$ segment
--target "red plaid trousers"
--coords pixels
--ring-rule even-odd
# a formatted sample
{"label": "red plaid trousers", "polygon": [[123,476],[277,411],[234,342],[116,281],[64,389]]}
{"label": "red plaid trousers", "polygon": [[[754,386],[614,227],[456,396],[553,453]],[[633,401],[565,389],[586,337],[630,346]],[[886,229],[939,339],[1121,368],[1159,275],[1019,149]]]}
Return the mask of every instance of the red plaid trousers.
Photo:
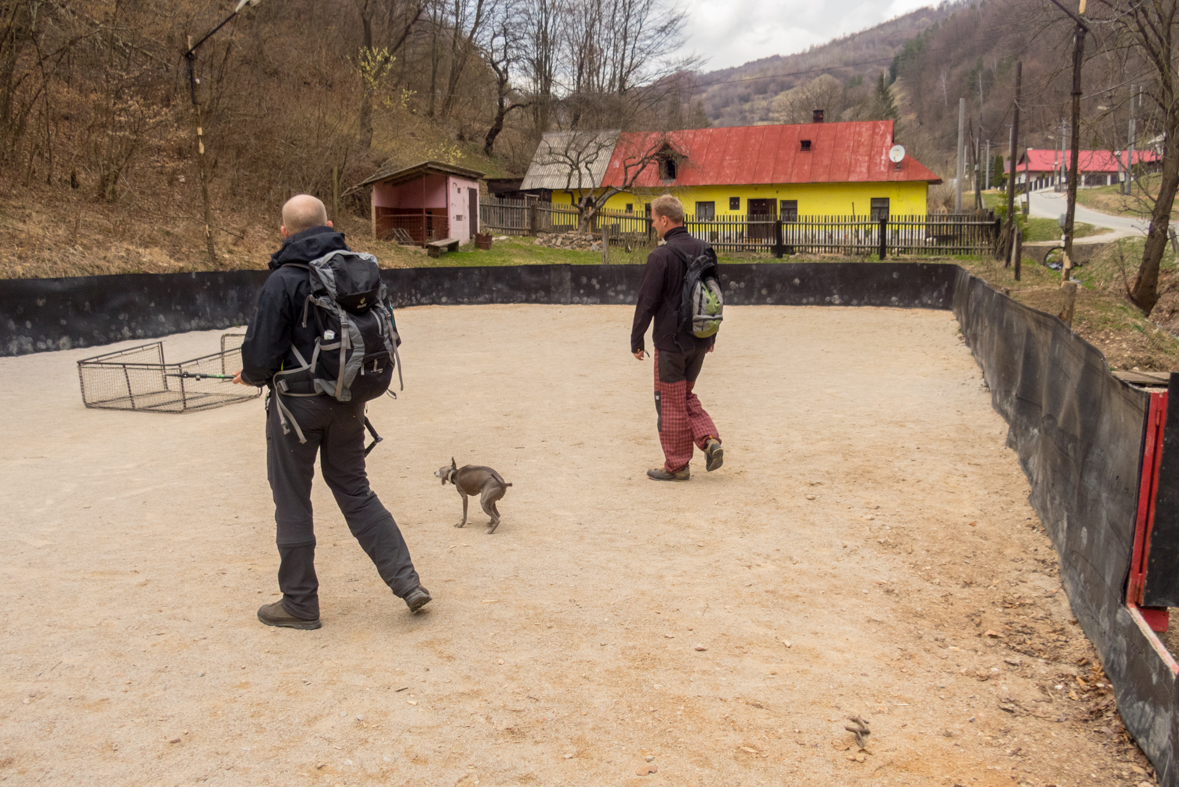
{"label": "red plaid trousers", "polygon": [[719,440],[719,434],[711,418],[703,408],[697,396],[693,393],[694,383],[685,380],[672,383],[662,383],[659,378],[659,359],[657,348],[653,353],[655,390],[659,395],[659,424],[660,440],[665,456],[665,469],[671,472],[679,471],[688,465],[693,455],[693,444],[704,451],[706,437],[710,436]]}

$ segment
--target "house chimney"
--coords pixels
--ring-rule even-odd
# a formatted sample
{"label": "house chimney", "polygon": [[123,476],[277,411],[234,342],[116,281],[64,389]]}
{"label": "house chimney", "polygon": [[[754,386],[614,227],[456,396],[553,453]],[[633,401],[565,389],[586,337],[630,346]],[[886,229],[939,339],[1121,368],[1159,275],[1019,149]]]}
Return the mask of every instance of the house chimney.
{"label": "house chimney", "polygon": [[824,123],[824,109],[813,109],[813,123]]}

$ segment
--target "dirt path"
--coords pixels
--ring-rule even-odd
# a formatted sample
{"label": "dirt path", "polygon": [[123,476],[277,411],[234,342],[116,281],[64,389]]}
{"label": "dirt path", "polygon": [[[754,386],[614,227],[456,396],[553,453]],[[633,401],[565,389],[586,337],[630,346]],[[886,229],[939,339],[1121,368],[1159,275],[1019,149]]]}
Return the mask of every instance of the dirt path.
{"label": "dirt path", "polygon": [[[395,513],[435,602],[415,618],[384,589],[321,484],[316,491],[323,628],[315,633],[266,628],[255,620],[256,607],[276,598],[276,557],[259,402],[179,416],[85,410],[74,363],[97,349],[0,359],[0,407],[9,437],[0,448],[1,572],[0,780],[18,784],[425,785],[1065,785],[1154,783],[1113,711],[1111,695],[1060,589],[1054,553],[1026,500],[1028,486],[950,313],[859,308],[734,307],[698,389],[726,440],[726,466],[709,475],[698,460],[688,484],[656,484],[642,474],[659,460],[649,360],[639,364],[627,353],[628,307],[491,306],[402,310],[406,390],[399,401],[381,400],[369,413],[387,439],[369,458],[374,487]],[[482,517],[458,531],[459,498],[431,475],[451,459],[495,466],[511,483],[498,533],[485,536]],[[215,351],[218,333],[196,333],[165,340],[169,361]],[[852,714],[869,720],[865,752],[843,728]]]}

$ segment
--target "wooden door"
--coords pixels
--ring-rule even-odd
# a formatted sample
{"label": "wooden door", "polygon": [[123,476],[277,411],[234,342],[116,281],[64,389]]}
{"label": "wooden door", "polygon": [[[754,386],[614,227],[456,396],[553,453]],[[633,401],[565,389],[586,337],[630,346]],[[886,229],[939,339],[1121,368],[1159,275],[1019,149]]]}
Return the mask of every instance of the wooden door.
{"label": "wooden door", "polygon": [[753,222],[766,222],[748,225],[747,237],[751,240],[764,241],[773,241],[775,236],[773,224],[767,223],[777,218],[777,205],[775,199],[750,199],[747,201],[748,207],[748,221]]}
{"label": "wooden door", "polygon": [[469,218],[469,237],[473,238],[479,231],[478,206],[478,188],[468,188],[469,206],[469,210],[468,214]]}

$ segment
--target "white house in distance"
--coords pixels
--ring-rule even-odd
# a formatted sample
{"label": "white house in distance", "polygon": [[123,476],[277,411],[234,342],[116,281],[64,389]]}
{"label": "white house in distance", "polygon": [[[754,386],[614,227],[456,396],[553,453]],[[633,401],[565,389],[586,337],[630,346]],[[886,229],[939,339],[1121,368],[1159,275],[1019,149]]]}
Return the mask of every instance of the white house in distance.
{"label": "white house in distance", "polygon": [[455,239],[466,245],[479,230],[479,180],[485,176],[481,172],[434,161],[426,161],[410,167],[390,172],[380,172],[362,183],[361,186],[371,185],[372,226],[374,239],[409,240],[421,247],[432,241]]}

